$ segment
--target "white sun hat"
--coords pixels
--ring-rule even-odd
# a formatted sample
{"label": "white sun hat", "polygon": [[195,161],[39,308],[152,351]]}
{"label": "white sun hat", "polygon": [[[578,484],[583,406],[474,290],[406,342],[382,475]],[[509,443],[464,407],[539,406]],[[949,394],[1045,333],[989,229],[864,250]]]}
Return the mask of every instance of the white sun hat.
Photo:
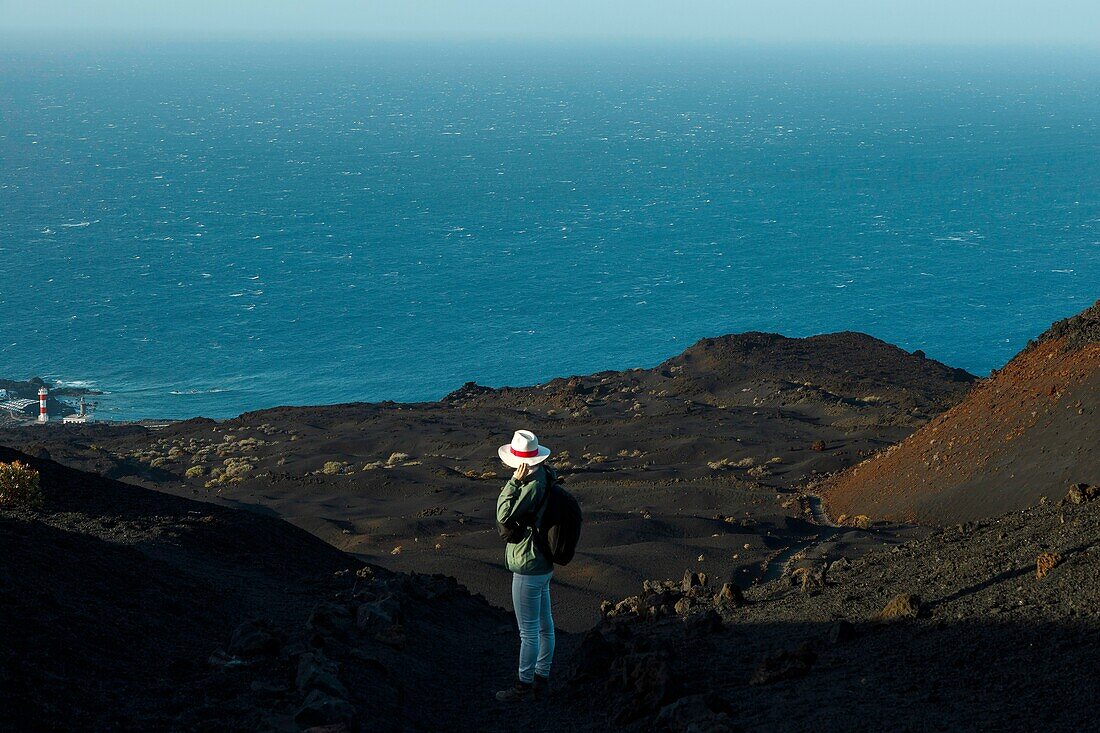
{"label": "white sun hat", "polygon": [[514,433],[511,443],[499,447],[498,454],[503,463],[512,468],[517,468],[523,463],[533,466],[545,461],[551,452],[548,448],[539,445],[537,438],[533,433],[527,430],[519,430]]}

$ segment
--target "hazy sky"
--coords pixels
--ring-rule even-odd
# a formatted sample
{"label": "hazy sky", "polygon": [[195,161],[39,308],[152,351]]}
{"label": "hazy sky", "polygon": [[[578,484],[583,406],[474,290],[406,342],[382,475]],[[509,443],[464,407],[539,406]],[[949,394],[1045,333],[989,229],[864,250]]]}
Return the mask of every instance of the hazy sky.
{"label": "hazy sky", "polygon": [[46,32],[198,38],[233,36],[286,38],[339,37],[519,38],[650,39],[720,39],[783,42],[829,42],[991,44],[1014,43],[1100,46],[1100,0],[757,0],[699,0],[692,2],[629,0],[357,0],[0,0],[0,33],[30,35]]}

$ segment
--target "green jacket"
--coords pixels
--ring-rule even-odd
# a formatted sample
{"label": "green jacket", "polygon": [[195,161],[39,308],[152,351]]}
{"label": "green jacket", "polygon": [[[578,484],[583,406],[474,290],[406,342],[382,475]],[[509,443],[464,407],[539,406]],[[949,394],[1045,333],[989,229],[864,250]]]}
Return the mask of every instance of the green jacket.
{"label": "green jacket", "polygon": [[[502,524],[510,520],[522,518],[540,504],[547,488],[546,471],[539,465],[526,483],[519,484],[511,477],[501,491],[497,504],[497,521]],[[506,548],[506,563],[509,570],[520,575],[539,575],[551,572],[554,564],[536,547],[533,529],[527,528],[525,538],[518,543],[507,543]]]}

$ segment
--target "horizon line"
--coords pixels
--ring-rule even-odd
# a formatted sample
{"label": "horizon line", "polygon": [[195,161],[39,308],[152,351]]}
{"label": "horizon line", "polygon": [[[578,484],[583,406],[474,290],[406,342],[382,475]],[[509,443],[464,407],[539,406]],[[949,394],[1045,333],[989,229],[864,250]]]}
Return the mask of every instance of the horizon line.
{"label": "horizon line", "polygon": [[143,45],[190,43],[195,44],[245,42],[276,45],[291,44],[376,42],[383,43],[445,43],[449,45],[464,45],[484,43],[503,44],[525,44],[529,43],[595,46],[651,45],[678,46],[685,44],[705,44],[709,47],[762,47],[851,50],[866,49],[931,49],[974,50],[1019,49],[1081,51],[1100,51],[1100,41],[1079,40],[993,39],[968,40],[952,39],[854,38],[767,38],[718,35],[687,35],[665,36],[652,34],[606,35],[493,34],[457,36],[439,33],[408,33],[396,34],[348,33],[288,34],[252,33],[239,29],[205,32],[201,34],[175,32],[162,29],[145,32],[130,30],[95,31],[36,28],[0,28],[0,38],[30,44],[40,41],[59,40],[75,40],[110,43],[125,41]]}

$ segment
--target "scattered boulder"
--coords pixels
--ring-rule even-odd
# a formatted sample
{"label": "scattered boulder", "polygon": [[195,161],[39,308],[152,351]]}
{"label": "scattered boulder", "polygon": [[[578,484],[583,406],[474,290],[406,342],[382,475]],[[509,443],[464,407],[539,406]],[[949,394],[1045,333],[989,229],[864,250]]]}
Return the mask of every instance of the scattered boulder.
{"label": "scattered boulder", "polygon": [[281,646],[281,642],[270,622],[263,619],[257,619],[244,622],[236,628],[231,637],[228,649],[229,655],[242,658],[250,658],[278,654]]}
{"label": "scattered boulder", "polygon": [[628,654],[615,660],[611,668],[610,690],[624,694],[618,697],[614,717],[617,723],[624,724],[632,722],[644,716],[655,713],[671,700],[677,689],[677,682],[666,655],[656,652]]}
{"label": "scattered boulder", "polygon": [[784,650],[764,659],[756,669],[749,683],[755,686],[770,684],[779,681],[798,678],[807,675],[817,659],[817,655],[809,644],[804,644],[796,650],[792,651]]}
{"label": "scattered boulder", "polygon": [[356,615],[356,627],[363,632],[376,633],[401,623],[401,609],[399,601],[392,595],[388,595],[380,599],[360,605]]}
{"label": "scattered boulder", "polygon": [[902,594],[889,601],[883,609],[873,618],[876,623],[887,623],[909,619],[915,619],[927,615],[928,610],[919,596],[912,594]]}
{"label": "scattered boulder", "polygon": [[1041,580],[1047,576],[1055,567],[1061,563],[1063,559],[1061,555],[1055,552],[1042,552],[1037,556],[1036,565],[1036,578]]}
{"label": "scattered boulder", "polygon": [[353,624],[351,611],[348,606],[330,602],[324,602],[315,607],[307,621],[307,628],[316,633],[345,636],[352,630]]}
{"label": "scattered boulder", "polygon": [[684,697],[662,708],[657,717],[658,729],[666,730],[670,733],[732,733],[735,729],[730,715],[732,712],[727,704],[716,696],[696,694]]}
{"label": "scattered boulder", "polygon": [[741,588],[735,582],[725,582],[714,599],[717,605],[726,607],[739,608],[745,605],[745,600]]}
{"label": "scattered boulder", "polygon": [[616,603],[614,609],[610,615],[615,617],[634,616],[639,615],[641,610],[641,599],[637,596],[631,596]]}
{"label": "scattered boulder", "polygon": [[357,720],[355,708],[345,700],[315,689],[307,697],[303,704],[295,715],[294,719],[297,724],[305,728],[330,725],[341,724],[350,729],[354,730]]}
{"label": "scattered boulder", "polygon": [[1083,483],[1078,483],[1071,485],[1064,499],[1064,503],[1079,505],[1086,503],[1100,496],[1100,486]]}
{"label": "scattered boulder", "polygon": [[686,634],[691,637],[698,637],[720,632],[723,628],[723,622],[721,616],[713,609],[709,609],[704,612],[691,615],[686,618],[684,622]]}
{"label": "scattered boulder", "polygon": [[858,635],[855,627],[851,622],[842,619],[834,623],[831,627],[829,633],[829,642],[835,645],[848,642],[855,639]]}
{"label": "scattered boulder", "polygon": [[823,562],[809,567],[800,567],[792,571],[790,578],[791,584],[799,586],[802,592],[807,594],[814,595],[818,594],[825,588],[826,582],[827,567]]}
{"label": "scattered boulder", "polygon": [[344,699],[348,698],[348,692],[337,676],[338,672],[338,665],[334,662],[327,660],[321,651],[304,653],[299,657],[299,661],[296,678],[296,684],[300,692],[305,694],[315,690],[319,690],[334,697]]}
{"label": "scattered boulder", "polygon": [[852,568],[852,562],[846,557],[843,556],[832,562],[829,566],[828,573],[834,573],[843,572]]}
{"label": "scattered boulder", "polygon": [[681,592],[686,594],[692,591],[693,588],[707,585],[707,577],[705,573],[697,573],[686,569],[680,586]]}
{"label": "scattered boulder", "polygon": [[582,639],[578,651],[577,657],[578,661],[573,676],[576,681],[601,677],[607,673],[615,659],[625,651],[622,643],[609,640],[599,629],[590,629]]}
{"label": "scattered boulder", "polygon": [[871,528],[872,522],[870,518],[866,515],[855,515],[857,516],[847,517],[847,521],[843,523],[851,527],[863,530],[867,530]]}

